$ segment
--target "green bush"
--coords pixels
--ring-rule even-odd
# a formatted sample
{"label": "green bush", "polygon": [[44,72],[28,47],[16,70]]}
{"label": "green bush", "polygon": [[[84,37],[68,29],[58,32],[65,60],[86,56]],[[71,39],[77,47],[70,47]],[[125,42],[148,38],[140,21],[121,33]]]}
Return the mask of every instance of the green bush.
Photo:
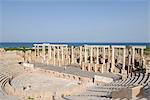
{"label": "green bush", "polygon": [[29,100],[34,100],[34,98],[29,96],[28,99]]}
{"label": "green bush", "polygon": [[21,51],[26,52],[24,51],[32,50],[32,48],[20,47],[16,48],[4,48],[5,51],[15,51],[13,50],[17,51]]}
{"label": "green bush", "polygon": [[150,55],[150,46],[147,46],[145,50],[144,51],[145,56],[146,55]]}

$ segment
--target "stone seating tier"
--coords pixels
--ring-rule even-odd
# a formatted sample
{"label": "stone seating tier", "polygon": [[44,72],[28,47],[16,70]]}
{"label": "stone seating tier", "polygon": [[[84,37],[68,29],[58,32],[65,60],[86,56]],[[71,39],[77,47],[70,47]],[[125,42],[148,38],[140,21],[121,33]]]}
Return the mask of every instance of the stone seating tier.
{"label": "stone seating tier", "polygon": [[[143,86],[144,91],[145,89],[149,89],[150,87],[150,78],[149,76],[150,74],[145,74],[139,73],[141,74],[132,75],[132,76],[122,80],[115,81],[111,83],[106,84],[102,84],[94,86],[92,86],[86,89],[86,91],[78,95],[76,95],[67,98],[73,98],[77,97],[75,98],[79,97],[78,98],[82,97],[86,98],[86,96],[98,98],[98,96],[100,100],[102,100],[100,99],[104,97],[106,98],[110,98],[108,99],[112,98],[112,92],[115,91],[119,91],[126,88],[132,89],[133,88],[141,85],[142,86]],[[138,98],[134,100],[139,100],[139,98]]]}

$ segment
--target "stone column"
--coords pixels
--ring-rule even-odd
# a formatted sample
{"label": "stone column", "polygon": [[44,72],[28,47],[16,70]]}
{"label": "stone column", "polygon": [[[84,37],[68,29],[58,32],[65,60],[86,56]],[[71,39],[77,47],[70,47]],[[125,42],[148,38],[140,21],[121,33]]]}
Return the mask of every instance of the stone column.
{"label": "stone column", "polygon": [[52,64],[50,63],[51,57],[51,47],[52,46],[48,45],[48,64]]}
{"label": "stone column", "polygon": [[124,47],[123,50],[123,67],[121,72],[123,77],[121,78],[126,78],[127,76],[127,71],[125,70],[125,66],[126,54],[126,47]]}
{"label": "stone column", "polygon": [[105,62],[105,47],[103,47],[103,59],[102,70],[101,69],[102,73],[104,72]]}
{"label": "stone column", "polygon": [[91,71],[91,63],[88,63],[88,71]]}
{"label": "stone column", "polygon": [[63,45],[61,48],[62,60],[61,64],[63,65],[64,63],[64,50]]}
{"label": "stone column", "polygon": [[70,57],[71,53],[71,48],[68,48],[68,56],[69,64],[71,64],[71,55]]}
{"label": "stone column", "polygon": [[107,68],[107,72],[109,70],[110,66],[110,47],[108,47],[108,57]]}
{"label": "stone column", "polygon": [[35,54],[35,59],[36,61],[37,51],[37,46],[35,44],[34,49],[35,53],[34,51]]}
{"label": "stone column", "polygon": [[131,63],[131,54],[129,54],[128,64],[130,67]]}
{"label": "stone column", "polygon": [[145,49],[141,48],[141,57],[145,57],[142,55],[144,54],[144,50]]}
{"label": "stone column", "polygon": [[71,47],[71,62],[73,65],[74,61],[74,50],[72,49],[74,49],[72,45]]}
{"label": "stone column", "polygon": [[112,47],[112,53],[111,66],[111,72],[114,72],[115,63],[114,60],[114,47]]}
{"label": "stone column", "polygon": [[94,71],[97,72],[98,67],[97,69],[98,64],[95,64],[94,67],[95,67]]}
{"label": "stone column", "polygon": [[96,73],[98,68],[97,67],[99,63],[99,47],[97,47],[96,50],[96,64],[93,66],[95,67],[94,70]]}
{"label": "stone column", "polygon": [[87,52],[86,48],[87,50],[86,46],[84,46],[85,52],[84,57],[85,55],[85,60],[84,58],[85,61],[83,62],[87,63]]}
{"label": "stone column", "polygon": [[90,52],[90,63],[93,63],[93,47],[89,48],[91,49]]}
{"label": "stone column", "polygon": [[129,73],[129,72],[131,64],[131,49],[129,49],[128,58],[128,75]]}
{"label": "stone column", "polygon": [[135,49],[136,48],[132,47],[132,66],[134,69],[134,61],[135,53]]}
{"label": "stone column", "polygon": [[[67,59],[67,64],[68,66],[70,63],[69,55],[68,51],[68,47],[66,47],[65,52],[66,57],[65,62],[66,62]],[[65,64],[66,64],[66,63],[65,63]]]}
{"label": "stone column", "polygon": [[38,45],[37,47],[37,55],[39,58],[39,54],[40,52],[39,51],[40,47]]}
{"label": "stone column", "polygon": [[99,64],[99,47],[97,47],[96,58],[96,63]]}
{"label": "stone column", "polygon": [[58,66],[60,66],[60,62],[59,64],[60,60],[60,56],[59,51],[59,46],[57,46],[57,56]]}
{"label": "stone column", "polygon": [[144,53],[144,48],[141,48],[141,52],[142,64],[143,68],[146,68],[145,64]]}
{"label": "stone column", "polygon": [[43,64],[45,60],[45,45],[42,46],[42,50],[43,54],[42,52],[43,58]]}
{"label": "stone column", "polygon": [[115,57],[116,55],[119,56],[120,52],[120,48],[117,48],[115,49],[116,51],[115,55],[116,53]]}
{"label": "stone column", "polygon": [[51,46],[48,46],[48,50],[49,60],[51,59]]}
{"label": "stone column", "polygon": [[82,63],[82,46],[80,46],[80,66]]}
{"label": "stone column", "polygon": [[125,66],[126,54],[126,48],[123,48],[123,70],[125,70]]}
{"label": "stone column", "polygon": [[55,46],[53,46],[53,57],[54,67],[55,65]]}

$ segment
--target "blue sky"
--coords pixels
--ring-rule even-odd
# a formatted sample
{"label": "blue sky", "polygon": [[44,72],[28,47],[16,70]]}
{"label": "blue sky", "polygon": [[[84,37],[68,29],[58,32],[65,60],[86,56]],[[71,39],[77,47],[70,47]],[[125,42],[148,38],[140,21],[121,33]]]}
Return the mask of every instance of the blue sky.
{"label": "blue sky", "polygon": [[149,21],[150,15],[150,0],[0,0],[0,42],[150,42],[150,19]]}

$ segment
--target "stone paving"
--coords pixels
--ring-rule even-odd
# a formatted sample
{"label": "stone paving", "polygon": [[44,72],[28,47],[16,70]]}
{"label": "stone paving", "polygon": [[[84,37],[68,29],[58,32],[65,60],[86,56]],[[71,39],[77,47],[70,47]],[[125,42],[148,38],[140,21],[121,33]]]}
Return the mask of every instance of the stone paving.
{"label": "stone paving", "polygon": [[94,78],[95,75],[103,76],[106,77],[113,78],[113,80],[117,80],[121,78],[121,76],[117,74],[109,73],[98,73],[86,71],[81,70],[78,66],[73,65],[71,66],[72,65],[68,66],[61,66],[61,67],[49,65],[44,64],[40,63],[36,63],[34,64],[35,68],[41,68],[47,70],[51,70],[63,73],[71,74],[84,77],[93,78]]}

